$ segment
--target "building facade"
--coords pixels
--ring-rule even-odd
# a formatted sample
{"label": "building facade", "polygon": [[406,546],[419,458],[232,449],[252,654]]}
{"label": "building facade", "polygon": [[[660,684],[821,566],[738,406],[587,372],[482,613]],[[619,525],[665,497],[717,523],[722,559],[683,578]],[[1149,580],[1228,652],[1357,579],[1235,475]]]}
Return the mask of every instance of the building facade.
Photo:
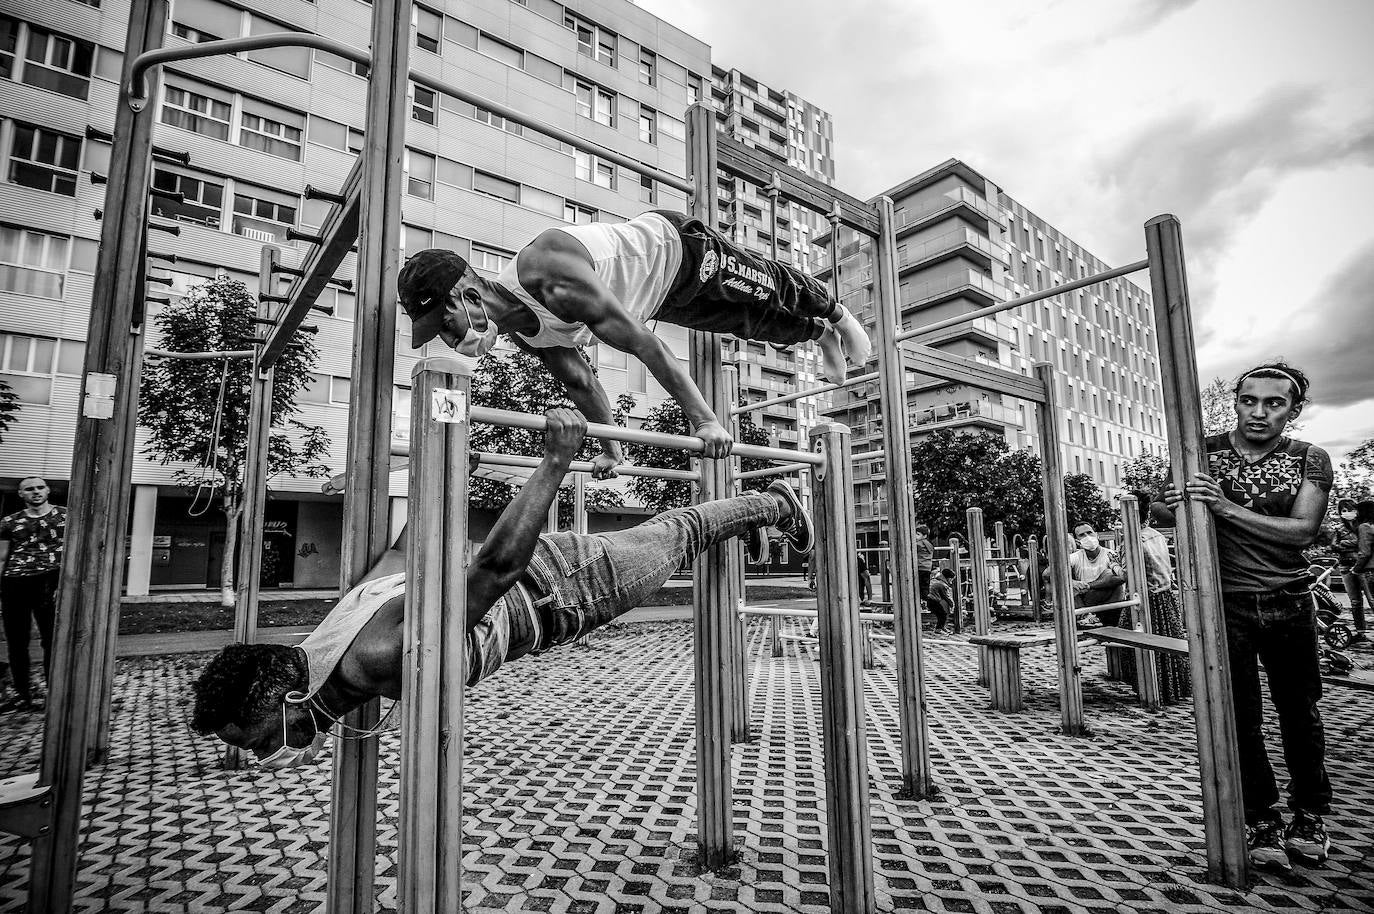
{"label": "building facade", "polygon": [[[1158,353],[1149,294],[1128,280],[1118,279],[938,331],[917,341],[972,360],[1028,374],[1035,363],[1048,360],[1058,374],[1066,473],[1087,473],[1110,495],[1121,491],[1123,463],[1142,454],[1165,455]],[[964,162],[949,160],[885,192],[894,200],[901,327],[906,331],[1109,269],[1108,265],[1035,214]],[[907,386],[908,419],[913,441],[941,428],[998,435],[1014,448],[1039,449],[1034,420],[1026,404],[1009,397],[914,374]],[[841,298],[869,327],[876,321],[872,279],[874,253],[870,242],[842,229],[837,240]],[[876,384],[855,386],[831,395],[825,413],[851,426],[855,453],[882,448],[882,419]],[[857,514],[861,536],[872,545],[884,538],[888,515],[886,461],[880,456],[856,465]],[[818,275],[830,278],[830,237],[820,237],[815,254]]]}
{"label": "building facade", "polygon": [[[19,395],[22,407],[0,446],[0,509],[16,510],[13,492],[20,476],[45,475],[61,498],[68,478],[104,191],[128,15],[128,0],[15,0],[0,20],[0,375]],[[281,246],[285,264],[298,265],[309,248],[287,231],[318,232],[329,205],[303,196],[306,185],[337,190],[361,146],[366,87],[363,68],[324,52],[275,48],[166,66],[157,89],[152,224],[178,228],[179,235],[150,231],[149,249],[177,257],[151,265],[171,298],[220,273],[242,280],[256,293],[259,256],[265,243]],[[685,172],[684,114],[709,83],[709,47],[625,1],[477,0],[415,5],[410,66],[672,173]],[[541,230],[551,226],[628,218],[649,208],[686,208],[684,196],[479,108],[411,84],[403,248],[451,247],[490,276]],[[142,455],[135,464],[129,590],[215,583],[223,552],[222,520],[174,483],[172,469]],[[360,0],[172,0],[165,45],[288,30],[316,32],[364,49],[369,43],[371,7]],[[267,584],[302,588],[338,586],[341,503],[320,494],[320,479],[276,478],[267,510]],[[300,418],[324,428],[335,445],[328,462],[336,473],[344,467],[353,318],[361,302],[333,287],[322,301],[334,315],[312,317],[320,358]],[[604,349],[594,355],[609,394],[634,394],[639,418],[666,394],[634,359]],[[403,313],[397,340],[395,428],[404,437],[413,351]],[[670,346],[685,359],[685,332],[661,326]],[[394,475],[393,497],[404,498],[405,474]],[[351,256],[338,275],[353,275]]]}

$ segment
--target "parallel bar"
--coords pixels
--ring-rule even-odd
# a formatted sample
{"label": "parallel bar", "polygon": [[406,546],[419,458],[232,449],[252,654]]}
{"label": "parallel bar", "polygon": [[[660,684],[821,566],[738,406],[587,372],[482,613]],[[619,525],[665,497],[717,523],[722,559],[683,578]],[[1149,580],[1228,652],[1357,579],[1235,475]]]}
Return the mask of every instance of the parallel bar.
{"label": "parallel bar", "polygon": [[717,137],[718,163],[720,171],[744,178],[760,188],[768,188],[772,183],[775,172],[780,176],[780,195],[821,215],[831,214],[833,204],[840,204],[840,221],[845,225],[861,232],[870,237],[876,237],[879,231],[878,218],[872,205],[836,189],[794,168],[780,165],[739,141],[723,134]]}
{"label": "parallel bar", "polygon": [[987,365],[921,344],[907,344],[904,348],[908,358],[907,367],[919,373],[941,379],[969,385],[1015,397],[1037,404],[1046,402],[1043,387],[1034,380],[1007,370]]}
{"label": "parallel bar", "polygon": [[980,318],[989,316],[1102,282],[1147,269],[1151,262],[1146,259],[1034,293],[961,314],[902,332],[897,338],[901,342],[964,324]]}
{"label": "parallel bar", "polygon": [[827,455],[826,470],[813,473],[813,510],[816,529],[816,552],[820,669],[830,907],[831,914],[866,914],[878,910],[874,882],[867,751],[856,562],[852,546],[855,541],[853,487],[849,458],[849,430],[841,425],[831,423],[814,426],[809,433],[809,445]]}
{"label": "parallel bar", "polygon": [[[618,475],[693,481],[699,481],[701,475],[694,471],[627,465],[622,465],[615,468]],[[522,455],[508,455],[485,452],[477,452],[479,463],[484,465],[535,468],[541,464],[541,459]],[[579,474],[591,474],[594,465],[587,461],[573,461],[570,465],[570,471]]]}
{"label": "parallel bar", "polygon": [[756,411],[773,406],[787,403],[808,397],[853,386],[870,381],[877,380],[879,376],[877,372],[871,372],[836,383],[832,383],[796,391],[785,395],[760,401],[738,405],[732,409],[732,413],[736,415]]}
{"label": "parallel bar", "polygon": [[[1245,837],[1233,699],[1213,518],[1204,503],[1185,499],[1176,527],[1179,586],[1185,613],[1185,625],[1192,647],[1190,658],[1203,804],[1209,878],[1237,888],[1246,885],[1249,865]],[[1200,411],[1199,382],[1180,223],[1173,215],[1161,215],[1147,222],[1145,231],[1164,394],[1167,435],[1173,479],[1180,482],[1207,470]]]}
{"label": "parallel bar", "polygon": [[[597,423],[588,423],[587,432],[589,437],[639,443],[700,454],[705,444],[698,438],[671,435]],[[546,421],[542,415],[525,414],[508,410],[474,406],[472,413],[472,421],[500,426],[542,431]],[[804,463],[808,465],[820,465],[824,459],[821,455],[808,452],[742,444],[736,444],[730,452],[733,456]]]}
{"label": "parallel bar", "polygon": [[[261,364],[265,368],[271,368],[280,357],[321,293],[333,279],[335,273],[358,239],[363,217],[362,191],[366,158],[372,148],[370,144],[355,162],[343,183],[344,204],[331,207],[321,231],[325,243],[311,248],[300,268],[301,274],[292,285],[287,296],[289,301],[279,316],[278,326],[271,331],[263,348]],[[364,303],[362,280],[359,276],[358,301]],[[360,251],[358,263],[361,274],[364,252]],[[394,282],[387,296],[393,298]],[[358,313],[370,310],[359,306]]]}
{"label": "parallel bar", "polygon": [[1082,735],[1085,731],[1082,698],[1081,671],[1078,655],[1076,616],[1073,610],[1073,593],[1068,557],[1069,533],[1064,488],[1063,455],[1059,430],[1057,384],[1051,363],[1036,363],[1035,372],[1045,390],[1045,403],[1036,408],[1036,418],[1043,468],[1042,484],[1045,514],[1045,533],[1053,592],[1054,619],[1059,677],[1062,731],[1070,735]]}
{"label": "parallel bar", "polygon": [[[992,620],[988,594],[989,578],[983,513],[981,508],[971,507],[966,510],[966,521],[969,540],[971,583],[974,617],[974,633],[981,636],[989,634]],[[989,649],[985,646],[980,646],[978,654],[978,684],[988,686]]]}
{"label": "parallel bar", "polygon": [[[1142,540],[1139,504],[1133,495],[1128,494],[1119,500],[1123,528],[1121,553],[1124,557],[1127,582],[1139,604],[1135,610],[1135,625],[1137,632],[1152,633],[1147,572]],[[1142,648],[1136,648],[1135,653],[1138,695],[1141,706],[1147,710],[1158,710],[1161,704],[1155,652]]]}
{"label": "parallel bar", "polygon": [[935,793],[925,703],[920,580],[916,564],[916,507],[912,486],[900,483],[912,478],[909,419],[902,351],[895,337],[900,311],[894,207],[892,199],[883,196],[877,203],[880,230],[875,247],[876,352],[880,385],[880,406],[884,417],[882,446],[888,458],[887,473],[891,526],[888,561],[894,617],[903,785],[906,796],[925,799]]}
{"label": "parallel bar", "polygon": [[750,471],[736,473],[734,479],[740,480],[786,474],[809,469],[813,465],[806,463],[792,463],[772,466]]}

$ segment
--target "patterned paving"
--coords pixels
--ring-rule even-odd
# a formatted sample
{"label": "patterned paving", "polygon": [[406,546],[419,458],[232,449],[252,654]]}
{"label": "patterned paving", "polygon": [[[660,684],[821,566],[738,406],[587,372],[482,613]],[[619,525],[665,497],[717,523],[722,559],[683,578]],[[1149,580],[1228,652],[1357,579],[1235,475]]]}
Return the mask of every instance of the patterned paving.
{"label": "patterned paving", "polygon": [[[519,662],[469,693],[466,854],[469,907],[483,911],[598,912],[774,911],[819,914],[828,908],[818,669],[809,648],[789,645],[789,656],[770,661],[763,652],[761,623],[754,628],[753,741],[734,753],[738,862],[721,874],[700,874],[695,866],[690,626],[668,622],[614,628],[589,650],[572,649]],[[1246,894],[1206,885],[1190,711],[1183,707],[1151,715],[1134,708],[1124,687],[1104,681],[1101,651],[1085,652],[1086,704],[1095,735],[1074,740],[1058,735],[1054,671],[1048,651],[1032,651],[1025,661],[1028,712],[1011,716],[988,712],[984,691],[973,683],[971,651],[942,647],[931,656],[929,701],[940,800],[901,802],[891,648],[882,644],[868,681],[875,868],[882,911],[1029,912],[1374,911],[1374,701],[1369,693],[1333,689],[1324,703],[1337,805],[1329,821],[1336,852],[1325,870],[1299,869],[1292,878],[1265,876]],[[274,774],[220,771],[217,748],[187,730],[187,684],[205,655],[124,660],[119,664],[111,762],[88,777],[90,809],[78,895],[82,911],[323,911],[329,765]],[[36,716],[0,715],[0,777],[33,768],[38,750]],[[0,838],[0,911],[21,908],[28,852],[12,839]],[[379,907],[393,908],[395,828],[384,824],[379,835]],[[395,823],[397,740],[382,742],[382,822]]]}

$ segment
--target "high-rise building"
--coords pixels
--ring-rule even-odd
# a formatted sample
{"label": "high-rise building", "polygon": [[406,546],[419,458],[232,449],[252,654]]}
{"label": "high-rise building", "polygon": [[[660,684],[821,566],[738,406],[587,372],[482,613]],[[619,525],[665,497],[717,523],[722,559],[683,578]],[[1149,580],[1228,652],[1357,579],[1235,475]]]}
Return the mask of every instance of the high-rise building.
{"label": "high-rise building", "polygon": [[[1136,455],[1165,453],[1158,354],[1149,294],[1127,279],[1117,279],[939,331],[917,341],[973,360],[1028,374],[1036,361],[1051,361],[1059,377],[1066,473],[1088,473],[1109,495],[1121,491],[1121,466]],[[1108,265],[1042,219],[963,161],[949,160],[884,192],[894,201],[901,324],[904,331],[1110,269]],[[943,428],[1000,435],[1013,447],[1040,448],[1026,405],[1010,397],[923,376],[908,388],[907,408],[913,440]],[[869,327],[876,321],[872,277],[873,245],[847,229],[840,231],[838,256],[842,299]],[[875,384],[855,386],[832,395],[824,413],[852,426],[855,452],[882,448],[882,418]],[[861,536],[877,542],[888,520],[886,461],[880,457],[856,466],[857,514]],[[830,278],[829,235],[817,239],[817,275]]]}
{"label": "high-rise building", "polygon": [[[69,470],[102,203],[129,10],[128,0],[59,1],[10,7],[0,20],[0,376],[18,392],[23,406],[0,448],[0,487],[12,493],[18,477],[41,473],[62,496]],[[361,146],[366,88],[362,67],[321,51],[283,48],[181,62],[164,68],[155,96],[153,224],[177,227],[179,236],[152,230],[149,247],[178,259],[151,265],[173,298],[216,273],[240,278],[255,292],[261,246],[277,244],[287,265],[299,264],[309,247],[289,232],[318,232],[329,204],[303,196],[306,185],[337,190]],[[410,66],[672,173],[685,171],[684,115],[711,72],[708,46],[626,1],[476,0],[415,5]],[[686,208],[684,195],[449,96],[411,84],[404,249],[432,247],[454,248],[489,276],[547,226],[627,218],[650,208]],[[201,585],[216,580],[223,547],[220,521],[193,511],[193,493],[177,487],[170,468],[140,456],[133,470],[135,539],[129,579],[132,592],[163,585]],[[315,32],[363,49],[369,44],[371,7],[356,0],[267,3],[256,0],[172,0],[165,42],[168,46],[284,30]],[[319,479],[274,479],[267,514],[270,584],[328,588],[337,585],[341,516],[340,503],[319,495]],[[360,304],[345,290],[326,292],[333,317],[316,316],[320,358],[301,418],[325,428],[334,445],[329,461],[336,472],[344,466],[353,315]],[[634,393],[640,414],[666,394],[635,360],[603,347],[595,356],[609,394]],[[401,315],[395,372],[397,433],[405,431],[411,351],[408,324]],[[685,332],[662,326],[670,346],[685,357]],[[393,496],[404,496],[404,475],[395,475]],[[11,493],[0,508],[15,510]]]}

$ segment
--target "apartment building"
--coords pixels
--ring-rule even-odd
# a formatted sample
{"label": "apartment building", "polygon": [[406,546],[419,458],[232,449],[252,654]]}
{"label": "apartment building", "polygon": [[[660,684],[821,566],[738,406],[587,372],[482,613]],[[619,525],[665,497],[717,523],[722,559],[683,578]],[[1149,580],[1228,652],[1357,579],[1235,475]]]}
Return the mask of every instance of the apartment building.
{"label": "apartment building", "polygon": [[[0,447],[0,510],[14,510],[13,492],[19,476],[44,474],[63,501],[70,460],[102,205],[128,14],[128,0],[15,0],[0,19],[0,375],[19,394],[23,407]],[[329,205],[303,196],[306,185],[337,190],[361,146],[366,84],[363,68],[330,54],[302,49],[275,49],[178,63],[165,69],[156,94],[153,223],[179,232],[150,231],[149,249],[178,259],[152,263],[173,298],[217,273],[241,279],[255,292],[262,244],[279,245],[286,264],[298,264],[309,248],[291,232],[317,232]],[[435,2],[415,5],[411,67],[673,173],[685,172],[684,114],[710,79],[709,47],[624,0],[480,0]],[[403,248],[448,247],[466,255],[477,269],[494,274],[536,233],[552,225],[627,218],[650,208],[686,208],[683,195],[449,96],[411,85]],[[223,550],[219,521],[173,480],[172,470],[142,456],[135,463],[129,591],[216,581]],[[315,32],[363,49],[369,42],[371,6],[360,0],[171,0],[167,46],[283,30]],[[269,585],[333,588],[338,574],[342,505],[319,494],[319,479],[274,479],[267,514]],[[301,419],[324,427],[335,444],[329,462],[336,473],[344,467],[353,316],[361,305],[346,290],[330,288],[324,301],[335,313],[312,318],[321,355]],[[634,393],[640,417],[666,394],[636,361],[604,349],[595,355],[609,394]],[[408,323],[401,314],[395,371],[397,436],[405,435],[411,364]],[[685,332],[662,326],[659,331],[685,360]],[[395,474],[392,496],[404,498],[404,474]],[[351,276],[355,265],[350,257],[338,275]]]}
{"label": "apartment building", "polygon": [[[1058,374],[1066,473],[1088,473],[1110,495],[1121,491],[1121,466],[1135,455],[1165,453],[1158,352],[1148,292],[1121,278],[920,337],[919,341],[960,356],[1028,374],[1037,361],[1051,362]],[[901,323],[904,330],[928,324],[1106,270],[1109,266],[964,162],[951,159],[885,192],[894,200]],[[1012,398],[916,374],[907,386],[909,426],[914,440],[942,428],[999,435],[1015,448],[1040,449],[1034,421],[1025,404]],[[837,240],[841,298],[867,325],[875,321],[872,244],[844,229]],[[855,452],[882,448],[882,419],[875,383],[834,393],[825,413],[853,427]],[[861,461],[856,468],[857,513],[861,535],[876,544],[888,520],[886,460]],[[829,236],[819,239],[816,256],[819,275],[830,277]]]}

